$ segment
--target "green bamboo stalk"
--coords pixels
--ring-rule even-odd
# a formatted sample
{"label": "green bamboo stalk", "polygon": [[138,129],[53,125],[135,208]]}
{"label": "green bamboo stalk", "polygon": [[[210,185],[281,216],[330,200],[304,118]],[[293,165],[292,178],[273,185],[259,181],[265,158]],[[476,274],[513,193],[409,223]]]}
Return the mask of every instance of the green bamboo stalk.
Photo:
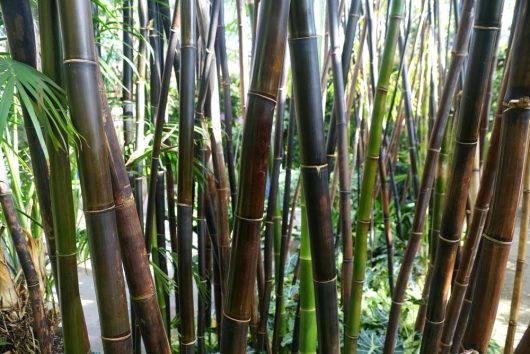
{"label": "green bamboo stalk", "polygon": [[290,52],[291,56],[295,107],[301,150],[301,174],[303,181],[312,258],[313,280],[316,304],[316,311],[319,347],[323,349],[328,353],[339,353],[339,348],[335,258],[328,181],[328,167],[325,152],[323,128],[320,83],[320,76],[318,68],[318,50],[313,8],[313,2],[309,0],[294,0],[291,5],[290,22]]}
{"label": "green bamboo stalk", "polygon": [[402,20],[404,8],[404,0],[392,0],[389,24],[386,37],[373,109],[369,141],[362,182],[360,204],[357,214],[357,225],[355,245],[353,277],[350,303],[347,313],[347,325],[345,333],[345,353],[356,353],[357,341],[360,331],[360,322],[362,293],[365,275],[367,251],[367,241],[368,229],[371,223],[373,193],[375,186],[382,133],[382,121],[385,115],[386,99],[390,77],[393,69],[394,57],[398,41],[400,24]]}
{"label": "green bamboo stalk", "polygon": [[457,116],[456,141],[451,170],[448,180],[441,226],[436,249],[431,285],[428,299],[426,319],[421,352],[427,354],[438,350],[442,334],[449,289],[451,282],[455,261],[461,237],[473,167],[479,135],[481,105],[490,75],[490,70],[496,54],[497,44],[497,38],[500,28],[504,0],[488,1],[478,0],[477,5],[473,37],[469,51],[470,54],[461,103]]}
{"label": "green bamboo stalk", "polygon": [[[50,191],[53,219],[56,237],[59,299],[62,317],[64,345],[65,351],[69,353],[87,353],[91,350],[79,292],[77,268],[76,231],[76,223],[73,198],[68,144],[63,144],[57,149],[48,139],[47,143],[50,167]],[[60,30],[58,26],[58,20],[57,5],[55,0],[40,0],[39,5],[39,22],[41,46],[42,72],[61,86],[63,80],[60,41]]]}
{"label": "green bamboo stalk", "polygon": [[308,224],[305,201],[302,193],[300,204],[301,212],[300,258],[300,285],[299,289],[300,303],[300,336],[299,353],[308,354],[317,352],[317,331],[315,305],[315,295],[313,287],[312,262],[311,256]]}
{"label": "green bamboo stalk", "polygon": [[[524,156],[526,152],[530,113],[530,99],[528,95],[530,88],[530,77],[527,70],[530,64],[530,43],[527,39],[530,35],[530,10],[528,1],[523,1],[520,6],[518,32],[514,37],[510,66],[510,72],[504,102],[505,109],[502,120],[501,139],[498,174],[495,183],[495,192],[493,198],[489,221],[484,233],[478,263],[475,291],[468,323],[474,324],[467,327],[463,342],[464,348],[473,348],[481,352],[485,351],[489,341],[495,319],[515,224],[517,216],[518,202],[522,186],[524,163]],[[484,312],[485,305],[490,310]]]}
{"label": "green bamboo stalk", "polygon": [[0,151],[0,202],[4,216],[24,274],[28,290],[33,317],[33,322],[32,326],[38,342],[41,353],[45,354],[49,354],[53,353],[50,328],[45,313],[45,309],[42,297],[40,291],[40,280],[31,256],[25,234],[20,225],[10,189],[5,166],[3,153]]}
{"label": "green bamboo stalk", "polygon": [[401,307],[404,302],[406,287],[414,264],[414,260],[420,244],[425,220],[425,214],[429,203],[438,157],[449,115],[452,100],[467,50],[473,19],[475,0],[466,0],[463,4],[462,10],[463,14],[463,20],[456,37],[450,65],[439,102],[435,120],[431,133],[427,155],[423,170],[420,188],[415,207],[415,212],[409,239],[393,294],[388,326],[385,340],[384,353],[393,353],[396,345],[397,335],[400,318]]}
{"label": "green bamboo stalk", "polygon": [[240,176],[236,209],[234,213],[235,223],[233,237],[233,244],[227,286],[227,296],[223,314],[221,344],[221,353],[245,353],[247,330],[250,319],[254,294],[259,246],[259,233],[262,220],[266,181],[268,151],[278,88],[280,79],[285,48],[289,0],[276,1],[264,0],[260,4],[262,20],[258,24],[252,76],[248,96],[248,101],[241,153]]}
{"label": "green bamboo stalk", "polygon": [[59,9],[64,55],[64,68],[66,83],[72,118],[74,125],[83,138],[81,142],[78,164],[80,171],[86,221],[97,294],[103,344],[105,350],[118,353],[130,353],[132,346],[120,252],[117,234],[115,206],[110,174],[106,140],[103,127],[102,104],[98,86],[99,73],[94,42],[90,3],[82,0],[76,1],[60,0]]}

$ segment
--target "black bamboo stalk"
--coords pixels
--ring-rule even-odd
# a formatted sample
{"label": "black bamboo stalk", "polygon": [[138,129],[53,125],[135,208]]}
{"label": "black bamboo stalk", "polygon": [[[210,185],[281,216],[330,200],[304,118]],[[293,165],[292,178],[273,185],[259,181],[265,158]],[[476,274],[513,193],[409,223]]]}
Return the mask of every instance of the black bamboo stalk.
{"label": "black bamboo stalk", "polygon": [[[327,353],[338,353],[339,349],[337,305],[335,260],[328,183],[328,167],[324,147],[324,141],[322,117],[322,108],[320,98],[320,82],[318,66],[318,53],[312,1],[302,0],[294,0],[291,7],[290,22],[290,36],[291,60],[293,64],[293,76],[294,94],[301,150],[301,170],[303,181],[310,242],[313,265],[313,280],[315,291],[318,335],[319,347],[325,349]],[[335,8],[331,11],[336,15],[336,5],[333,1],[327,6]],[[342,82],[338,82],[337,87],[344,89]],[[340,71],[340,66],[334,70]],[[340,59],[335,62],[340,64]]]}
{"label": "black bamboo stalk", "polygon": [[[195,88],[195,71],[197,51],[196,46],[196,5],[194,0],[181,0],[181,37],[180,100],[179,135],[178,139],[179,147],[177,190],[178,262],[179,309],[181,322],[180,327],[180,349],[182,353],[193,353],[196,340],[194,320],[194,310],[192,264],[192,250],[193,174],[194,126]],[[163,74],[168,78],[162,81],[169,85],[170,68]],[[162,126],[163,116],[159,115],[157,119]],[[169,55],[174,52],[174,46],[170,46]],[[173,35],[175,44],[176,46],[176,35]],[[155,147],[159,146],[158,142]],[[167,93],[163,96],[167,97]]]}
{"label": "black bamboo stalk", "polygon": [[431,133],[427,155],[423,170],[420,188],[416,204],[412,228],[392,298],[389,323],[385,340],[384,353],[393,353],[395,348],[401,308],[403,302],[408,279],[412,270],[414,259],[420,244],[425,218],[425,213],[429,203],[438,157],[448,119],[452,98],[454,94],[464,59],[467,53],[467,48],[473,20],[475,0],[466,0],[463,5],[463,24],[459,27],[450,65],[440,100],[436,117]]}
{"label": "black bamboo stalk", "polygon": [[159,171],[158,174],[157,190],[155,217],[156,215],[156,252],[153,256],[153,261],[154,263],[162,274],[155,273],[155,286],[157,290],[157,296],[160,309],[164,323],[166,332],[168,337],[170,336],[170,315],[169,294],[164,285],[164,277],[167,277],[168,271],[166,256],[166,242],[165,237],[166,233],[165,222],[166,218],[165,201],[165,191],[164,180],[165,176],[163,172]]}
{"label": "black bamboo stalk", "polygon": [[237,206],[234,214],[235,220],[232,254],[227,285],[227,296],[223,314],[221,344],[221,353],[244,353],[246,349],[246,337],[250,316],[256,276],[257,262],[259,250],[259,230],[262,220],[267,170],[267,152],[269,147],[273,116],[284,56],[289,8],[289,1],[285,0],[280,1],[262,0],[260,13],[265,20],[258,23],[253,69],[249,92],[249,97],[243,136]]}

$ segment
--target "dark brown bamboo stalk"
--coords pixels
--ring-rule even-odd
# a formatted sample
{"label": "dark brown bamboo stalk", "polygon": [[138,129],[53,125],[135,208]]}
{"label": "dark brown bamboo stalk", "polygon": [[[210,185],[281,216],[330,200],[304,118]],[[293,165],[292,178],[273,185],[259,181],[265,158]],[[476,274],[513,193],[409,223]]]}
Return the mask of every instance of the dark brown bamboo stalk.
{"label": "dark brown bamboo stalk", "polygon": [[[473,322],[473,326],[468,326],[463,341],[464,348],[474,348],[480,352],[484,352],[488,344],[495,319],[507,261],[517,215],[518,200],[522,189],[522,184],[524,164],[524,156],[527,146],[528,129],[530,116],[530,75],[527,69],[530,65],[530,10],[528,1],[523,1],[520,6],[518,32],[514,37],[510,66],[510,72],[504,102],[505,109],[502,120],[501,143],[498,174],[495,183],[495,193],[493,197],[490,215],[490,220],[484,232],[477,271],[477,280],[468,324]],[[485,307],[490,311],[484,311]]]}
{"label": "dark brown bamboo stalk", "polygon": [[31,256],[25,234],[18,220],[17,212],[9,186],[3,154],[0,151],[0,201],[3,213],[25,278],[29,295],[33,317],[33,322],[32,326],[39,344],[41,354],[49,354],[53,353],[50,329],[46,318],[44,305],[40,290],[40,281]]}
{"label": "dark brown bamboo stalk", "polygon": [[230,187],[232,211],[235,210],[237,191],[237,182],[235,172],[234,153],[232,127],[233,123],[233,114],[230,87],[231,82],[228,67],[228,59],[226,51],[225,21],[224,16],[224,0],[220,0],[219,18],[218,22],[216,56],[220,65],[221,78],[220,83],[223,89],[224,117],[225,141],[225,151]]}
{"label": "dark brown bamboo stalk", "polygon": [[[55,238],[53,228],[53,220],[51,206],[48,165],[46,159],[43,149],[40,144],[36,129],[27,111],[23,109],[24,128],[26,133],[31,159],[31,164],[34,177],[42,223],[46,239],[46,243],[54,279],[57,288],[58,284],[56,256],[56,249]],[[29,1],[25,0],[17,2],[2,0],[0,4],[4,21],[4,25],[8,40],[12,58],[15,60],[35,68],[37,67],[37,55],[33,20]]]}
{"label": "dark brown bamboo stalk", "polygon": [[274,111],[281,74],[285,47],[289,6],[289,0],[274,1],[262,0],[260,14],[264,20],[258,22],[252,77],[249,90],[249,97],[243,136],[237,205],[234,215],[235,221],[232,253],[227,285],[227,295],[223,314],[221,344],[221,353],[245,353],[247,330],[250,318],[259,249],[259,230],[262,222],[267,170],[268,153]]}
{"label": "dark brown bamboo stalk", "polygon": [[[339,353],[339,348],[335,261],[328,181],[328,167],[325,153],[322,117],[322,108],[320,98],[320,81],[319,77],[317,39],[313,14],[313,2],[308,0],[294,0],[291,7],[290,22],[290,47],[293,75],[294,94],[301,151],[301,172],[303,180],[307,216],[313,268],[313,279],[315,291],[318,335],[319,346],[328,353]],[[336,6],[333,1],[328,6],[333,7],[336,15]],[[336,86],[344,90],[343,83],[338,82]],[[335,65],[340,64],[340,60],[336,60]],[[341,71],[340,66],[334,70]]]}
{"label": "dark brown bamboo stalk", "polygon": [[451,170],[448,181],[441,227],[437,243],[436,251],[427,308],[426,321],[422,343],[422,353],[427,354],[438,350],[442,334],[449,289],[451,284],[453,269],[460,241],[466,209],[467,198],[469,191],[478,141],[480,124],[480,110],[493,62],[496,55],[497,44],[497,37],[500,29],[503,4],[504,0],[488,1],[478,0],[477,6],[473,37],[469,51],[470,54],[461,103],[457,118],[456,144],[454,152]]}
{"label": "dark brown bamboo stalk", "polygon": [[511,301],[510,314],[510,319],[508,325],[508,329],[505,343],[504,354],[511,354],[513,350],[515,335],[518,324],[520,302],[524,279],[523,279],[525,264],[527,244],[528,225],[530,216],[530,167],[529,150],[527,150],[526,156],[527,162],[525,167],[522,203],[520,230],[519,234],[517,260]]}
{"label": "dark brown bamboo stalk", "polygon": [[473,20],[475,0],[465,0],[463,4],[463,21],[458,30],[451,61],[447,76],[439,103],[438,109],[429,142],[429,146],[423,170],[419,194],[416,203],[412,228],[400,271],[396,283],[392,298],[392,302],[384,349],[385,354],[394,353],[401,310],[409,277],[414,263],[414,259],[419,247],[425,219],[425,213],[429,203],[438,157],[449,115],[451,100],[454,94],[464,59],[467,53],[467,48]]}
{"label": "dark brown bamboo stalk", "polygon": [[[282,77],[281,77],[277,103],[274,131],[274,138],[272,154],[272,162],[270,170],[270,177],[269,192],[267,208],[265,219],[264,262],[264,273],[265,279],[264,290],[260,305],[260,314],[259,333],[257,350],[262,352],[267,335],[267,328],[270,299],[272,289],[273,277],[273,246],[275,227],[275,213],[279,199],[279,177],[282,159],[283,159],[283,125],[286,97],[287,95],[286,88],[289,66],[284,58]],[[280,335],[280,325],[282,304],[278,300],[283,298],[277,296],[272,347],[275,351],[279,350]]]}

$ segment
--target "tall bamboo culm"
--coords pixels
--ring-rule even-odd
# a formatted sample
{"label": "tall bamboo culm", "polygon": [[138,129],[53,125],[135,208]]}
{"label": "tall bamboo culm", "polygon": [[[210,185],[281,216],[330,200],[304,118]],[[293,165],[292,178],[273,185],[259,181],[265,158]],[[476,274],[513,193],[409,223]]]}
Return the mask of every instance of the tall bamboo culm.
{"label": "tall bamboo culm", "polygon": [[[47,145],[49,158],[50,180],[50,191],[53,220],[55,227],[55,239],[57,251],[58,292],[63,326],[64,350],[68,353],[87,353],[91,350],[79,291],[77,269],[76,226],[72,189],[69,150],[68,144],[63,144],[57,149],[48,138]],[[63,84],[61,43],[56,0],[39,0],[39,27],[40,31],[42,71],[59,85]]]}
{"label": "tall bamboo culm", "polygon": [[[472,348],[481,352],[485,351],[490,339],[495,319],[507,262],[517,216],[518,202],[522,188],[523,174],[527,142],[530,113],[530,73],[527,69],[530,65],[530,16],[529,1],[523,1],[520,6],[518,31],[514,36],[510,67],[510,72],[504,102],[505,109],[503,113],[501,135],[501,148],[499,160],[499,165],[489,222],[483,235],[482,244],[478,261],[475,291],[468,323],[474,325],[468,325],[463,341],[464,348]],[[492,311],[482,311],[487,306]]]}
{"label": "tall bamboo culm", "polygon": [[[197,51],[196,44],[196,4],[194,0],[181,0],[181,30],[181,56],[180,79],[179,134],[178,138],[179,148],[177,186],[178,265],[177,263],[179,295],[180,333],[180,349],[182,353],[193,353],[196,340],[194,320],[194,309],[192,263],[192,242],[193,232],[192,228],[193,198],[193,176],[192,171],[193,165],[195,101],[195,76]],[[157,119],[164,119],[160,115]]]}
{"label": "tall bamboo culm", "polygon": [[59,9],[64,55],[64,72],[72,119],[75,127],[82,137],[78,164],[80,172],[86,221],[97,295],[103,345],[105,351],[120,353],[130,353],[132,349],[131,335],[129,323],[124,280],[116,224],[115,205],[109,168],[107,145],[103,128],[102,105],[99,93],[98,77],[99,73],[93,33],[90,2],[82,0],[60,0]]}
{"label": "tall bamboo culm", "polygon": [[462,20],[456,37],[450,65],[439,102],[435,120],[431,133],[427,155],[424,166],[418,198],[416,202],[413,222],[409,238],[393,294],[384,348],[384,354],[394,353],[400,317],[401,307],[404,302],[406,287],[414,264],[414,260],[420,244],[425,220],[425,215],[430,199],[438,159],[449,115],[452,100],[457,84],[466,54],[473,21],[475,0],[465,0],[462,7]]}
{"label": "tall bamboo culm", "polygon": [[404,11],[405,2],[401,0],[393,0],[390,5],[390,15],[389,25],[386,35],[380,70],[372,113],[371,125],[363,175],[357,220],[352,287],[349,307],[346,312],[346,323],[344,351],[347,354],[357,352],[357,340],[360,332],[361,308],[362,297],[366,266],[367,252],[367,242],[368,230],[371,224],[373,196],[377,174],[378,162],[382,136],[382,125],[386,110],[386,100],[389,82],[392,71],[399,33]]}
{"label": "tall bamboo culm", "polygon": [[289,7],[289,0],[262,0],[260,6],[261,17],[268,21],[258,21],[252,76],[250,83],[241,150],[240,175],[236,210],[234,212],[234,225],[233,240],[222,322],[221,353],[246,353],[247,331],[250,320],[255,288],[258,256],[260,249],[259,236],[263,215],[269,148],[274,112],[284,57]]}
{"label": "tall bamboo culm", "polygon": [[290,46],[294,91],[295,109],[301,149],[301,172],[303,181],[311,251],[318,335],[318,346],[325,349],[327,353],[339,353],[339,348],[335,260],[328,182],[328,167],[324,147],[320,83],[320,77],[318,67],[318,58],[317,39],[314,18],[313,2],[309,0],[293,0],[291,5],[290,22]]}
{"label": "tall bamboo culm", "polygon": [[469,57],[462,97],[456,123],[456,142],[446,192],[441,226],[437,244],[427,307],[426,322],[422,342],[421,352],[425,354],[437,351],[439,347],[442,333],[448,296],[455,262],[461,237],[467,203],[467,196],[469,192],[478,142],[482,103],[490,76],[490,70],[496,54],[497,44],[497,37],[500,31],[502,12],[504,1],[500,0],[488,1],[478,0],[473,34],[469,51]]}

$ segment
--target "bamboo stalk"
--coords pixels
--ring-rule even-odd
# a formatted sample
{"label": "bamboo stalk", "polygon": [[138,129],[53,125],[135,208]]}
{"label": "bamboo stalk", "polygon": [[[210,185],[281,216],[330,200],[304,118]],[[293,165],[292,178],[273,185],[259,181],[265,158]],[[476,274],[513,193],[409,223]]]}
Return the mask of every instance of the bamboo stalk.
{"label": "bamboo stalk", "polygon": [[[177,268],[178,272],[180,327],[180,349],[182,353],[194,353],[196,338],[194,320],[194,311],[192,263],[192,249],[193,175],[192,171],[193,167],[194,131],[194,115],[195,71],[197,51],[196,46],[196,5],[194,0],[182,0],[181,5],[181,65],[180,69],[181,75],[180,79],[179,134],[178,139],[179,149],[177,187],[178,263]],[[165,80],[168,86],[170,80]],[[163,115],[157,118],[162,119]]]}
{"label": "bamboo stalk", "polygon": [[427,155],[423,169],[421,183],[417,201],[416,201],[414,217],[409,239],[393,294],[388,328],[385,340],[384,353],[393,353],[395,346],[401,310],[409,277],[413,267],[414,259],[420,245],[425,219],[425,215],[429,202],[439,153],[448,119],[452,98],[455,91],[460,73],[467,50],[473,19],[475,0],[466,0],[463,4],[463,21],[458,30],[450,65],[441,95],[435,120],[431,133]]}
{"label": "bamboo stalk", "polygon": [[[64,348],[67,353],[86,353],[90,351],[90,345],[79,292],[77,268],[76,231],[76,226],[73,198],[68,144],[62,144],[57,150],[48,139],[47,143],[50,167],[50,191],[52,211],[56,237],[58,282],[59,297],[63,327]],[[41,46],[42,72],[61,86],[63,78],[61,64],[60,31],[58,23],[57,3],[53,0],[40,0],[39,5],[39,22]]]}
{"label": "bamboo stalk", "polygon": [[400,0],[393,0],[391,6],[390,20],[384,47],[383,55],[372,114],[372,119],[366,159],[363,175],[359,210],[357,214],[357,224],[352,287],[349,307],[347,313],[347,324],[345,334],[345,353],[355,353],[357,349],[357,341],[360,330],[360,320],[363,284],[364,284],[367,252],[367,237],[369,225],[371,224],[372,200],[375,185],[382,134],[382,122],[386,107],[386,99],[390,77],[393,65],[395,52],[399,35],[399,29],[404,9],[404,2]]}
{"label": "bamboo stalk", "polygon": [[227,295],[223,314],[221,344],[221,353],[245,353],[247,330],[250,318],[259,249],[259,230],[262,220],[267,170],[267,151],[269,147],[273,116],[281,73],[286,38],[289,1],[280,1],[262,0],[260,13],[265,20],[258,22],[252,77],[249,90],[249,98],[243,135],[237,204],[234,215],[235,221],[232,252],[227,285]]}
{"label": "bamboo stalk", "polygon": [[31,305],[33,318],[33,322],[32,326],[37,339],[39,343],[40,352],[44,354],[49,354],[53,353],[52,342],[50,335],[50,329],[46,318],[44,304],[40,292],[40,280],[31,256],[25,234],[18,220],[17,212],[15,207],[10,189],[5,166],[3,153],[0,152],[0,202],[7,225],[25,277]]}
{"label": "bamboo stalk", "polygon": [[523,278],[526,254],[527,244],[528,223],[530,215],[530,163],[528,163],[530,154],[530,150],[527,150],[527,161],[524,174],[524,182],[522,202],[521,221],[519,234],[518,249],[514,283],[512,294],[510,313],[508,328],[505,344],[504,353],[507,354],[511,354],[513,350],[515,335],[518,323],[518,317],[521,295],[523,284]]}
{"label": "bamboo stalk", "polygon": [[[328,183],[328,167],[324,147],[322,108],[320,104],[320,86],[319,82],[317,39],[315,27],[312,1],[306,0],[294,0],[291,5],[290,24],[290,45],[291,61],[293,65],[293,80],[297,122],[301,149],[301,172],[303,180],[309,236],[310,237],[314,286],[319,348],[326,348],[326,353],[339,353],[339,347],[335,260]],[[339,83],[339,87],[343,88],[343,84]],[[332,1],[328,6],[334,6]]]}
{"label": "bamboo stalk", "polygon": [[[530,11],[528,1],[521,2],[518,33],[514,37],[507,90],[504,99],[506,107],[503,116],[501,134],[501,149],[499,159],[499,171],[495,183],[495,193],[493,197],[489,222],[484,233],[477,271],[477,280],[469,320],[475,326],[468,326],[463,341],[464,348],[475,348],[480,351],[485,351],[490,338],[497,310],[500,293],[505,272],[505,268],[511,244],[517,213],[518,200],[522,187],[524,163],[525,158],[513,158],[509,156],[524,156],[527,147],[528,123],[530,116],[530,100],[527,95],[530,89],[530,78],[527,73],[527,69],[530,64],[530,43],[527,39],[530,35]],[[487,303],[491,311],[481,311]]]}
{"label": "bamboo stalk", "polygon": [[[264,261],[264,272],[265,280],[264,293],[260,305],[260,314],[259,333],[257,350],[262,351],[264,347],[265,338],[267,338],[267,327],[271,290],[272,292],[273,270],[272,272],[274,234],[277,228],[278,220],[276,213],[279,205],[279,177],[282,159],[283,159],[283,122],[284,118],[286,95],[287,97],[286,87],[288,72],[287,58],[284,59],[282,76],[280,82],[276,112],[274,131],[274,138],[270,171],[269,195],[265,220]],[[275,350],[279,350],[280,340],[280,325],[282,304],[277,301],[282,298],[277,296],[272,347]],[[281,234],[281,223],[280,230],[278,234]]]}
{"label": "bamboo stalk", "polygon": [[300,326],[299,330],[300,336],[299,349],[298,353],[317,353],[317,331],[315,305],[315,295],[313,287],[312,264],[306,207],[302,194],[300,203],[301,213],[300,258],[300,288],[299,292],[300,316]]}
{"label": "bamboo stalk", "polygon": [[514,352],[514,354],[523,354],[527,352],[530,347],[530,325],[525,332],[521,340],[516,348]]}

